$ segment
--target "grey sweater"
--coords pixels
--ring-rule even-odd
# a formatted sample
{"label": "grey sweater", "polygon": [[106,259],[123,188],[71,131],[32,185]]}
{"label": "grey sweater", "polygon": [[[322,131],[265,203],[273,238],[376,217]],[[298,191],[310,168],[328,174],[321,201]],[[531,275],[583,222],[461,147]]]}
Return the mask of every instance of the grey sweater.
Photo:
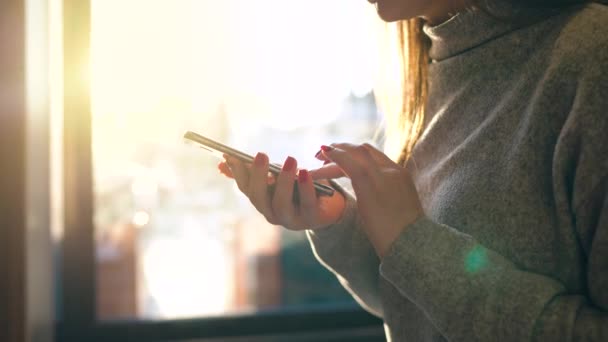
{"label": "grey sweater", "polygon": [[551,13],[505,6],[518,21],[497,18],[480,11],[464,12],[436,27],[426,27],[425,31],[432,41],[429,87],[428,119],[423,134],[406,166],[412,174],[426,214],[402,233],[381,263],[362,230],[355,201],[349,194],[346,214],[338,224],[307,233],[317,257],[367,310],[383,318],[388,338],[394,341],[608,341],[608,7],[596,3]]}

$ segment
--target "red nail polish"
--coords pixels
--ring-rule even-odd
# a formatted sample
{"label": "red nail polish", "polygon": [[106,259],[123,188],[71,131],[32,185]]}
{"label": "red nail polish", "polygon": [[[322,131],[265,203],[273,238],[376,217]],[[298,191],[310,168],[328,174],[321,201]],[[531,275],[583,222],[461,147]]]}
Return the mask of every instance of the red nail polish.
{"label": "red nail polish", "polygon": [[263,166],[265,161],[262,153],[257,153],[254,159],[254,165],[257,166]]}
{"label": "red nail polish", "polygon": [[327,152],[332,151],[334,148],[330,146],[322,145],[321,148],[322,151]]}
{"label": "red nail polish", "polygon": [[296,161],[294,158],[290,157],[288,157],[285,162],[282,168],[283,171],[292,171],[296,166]]}
{"label": "red nail polish", "polygon": [[299,171],[298,176],[298,182],[304,184],[302,183],[306,183],[308,180],[309,174],[307,170],[303,169]]}
{"label": "red nail polish", "polygon": [[320,156],[322,151],[320,150],[315,154],[315,158],[317,158],[317,160]]}

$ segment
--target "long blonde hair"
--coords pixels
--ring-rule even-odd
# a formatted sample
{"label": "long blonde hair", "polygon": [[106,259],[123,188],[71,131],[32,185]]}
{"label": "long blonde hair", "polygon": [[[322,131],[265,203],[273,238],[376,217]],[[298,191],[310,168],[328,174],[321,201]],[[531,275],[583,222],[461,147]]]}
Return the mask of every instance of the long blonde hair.
{"label": "long blonde hair", "polygon": [[402,103],[402,112],[397,122],[397,125],[406,139],[403,142],[401,151],[397,159],[398,163],[403,164],[410,156],[413,148],[419,137],[423,128],[428,91],[427,78],[427,72],[429,60],[430,39],[422,32],[423,23],[423,19],[417,18],[406,21],[403,21],[398,24],[401,50],[401,57],[404,68],[402,83],[403,98]]}
{"label": "long blonde hair", "polygon": [[427,94],[427,70],[428,66],[430,41],[422,31],[423,19],[416,18],[389,24],[384,27],[381,56],[384,58],[381,66],[379,83],[376,88],[376,95],[386,119],[384,130],[386,153],[401,165],[408,159],[423,127]]}

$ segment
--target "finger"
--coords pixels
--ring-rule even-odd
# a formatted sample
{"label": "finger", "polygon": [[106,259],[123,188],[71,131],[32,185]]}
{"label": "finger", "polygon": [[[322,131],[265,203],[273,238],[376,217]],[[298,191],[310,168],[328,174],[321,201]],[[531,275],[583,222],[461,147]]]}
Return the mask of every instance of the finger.
{"label": "finger", "polygon": [[347,143],[336,143],[331,145],[332,147],[336,147],[348,152],[352,152],[355,154],[365,154],[370,156],[377,163],[381,165],[394,164],[394,161],[381,151],[369,143],[365,143],[360,145],[351,144]]}
{"label": "finger", "polygon": [[271,204],[271,198],[268,189],[268,157],[262,153],[258,153],[255,158],[252,166],[251,166],[249,182],[248,195],[251,202],[258,211],[265,216],[269,222],[274,223],[275,220]]}
{"label": "finger", "polygon": [[288,226],[293,220],[295,215],[295,208],[293,202],[293,192],[295,177],[297,170],[297,162],[293,157],[288,157],[283,165],[282,170],[279,174],[276,181],[276,186],[272,202],[272,206],[273,212],[279,221]]}
{"label": "finger", "polygon": [[298,172],[299,207],[299,217],[301,222],[308,228],[315,228],[310,226],[316,222],[317,222],[318,210],[317,199],[311,175],[307,170],[303,169]]}
{"label": "finger", "polygon": [[248,186],[249,180],[249,172],[246,167],[242,162],[235,158],[227,155],[224,155],[228,166],[233,175],[238,187],[240,191],[247,195]]}
{"label": "finger", "polygon": [[[342,169],[346,175],[354,181],[364,181],[365,179],[370,177],[376,163],[367,150],[359,145],[359,148],[348,146],[346,146],[351,144],[332,144],[332,146],[322,146],[323,154]],[[348,150],[341,148],[345,146]]]}
{"label": "finger", "polygon": [[320,149],[315,155],[315,158],[319,160],[327,162],[328,161],[329,161],[323,153],[321,152],[324,152]]}
{"label": "finger", "polygon": [[369,151],[372,157],[373,158],[378,162],[382,164],[395,164],[395,162],[382,151],[378,149],[374,146],[369,143],[365,143],[361,146]]}
{"label": "finger", "polygon": [[346,176],[344,172],[336,163],[331,163],[317,169],[310,170],[309,173],[312,179],[316,180],[321,179],[332,179],[344,177]]}
{"label": "finger", "polygon": [[218,165],[218,169],[220,172],[220,173],[229,178],[234,178],[232,172],[226,162],[220,162]]}

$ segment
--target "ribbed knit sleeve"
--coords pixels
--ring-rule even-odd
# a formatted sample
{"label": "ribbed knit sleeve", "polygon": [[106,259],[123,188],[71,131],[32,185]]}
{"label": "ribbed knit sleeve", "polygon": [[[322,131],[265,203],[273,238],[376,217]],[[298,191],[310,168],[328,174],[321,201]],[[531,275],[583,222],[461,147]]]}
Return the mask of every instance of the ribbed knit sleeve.
{"label": "ribbed knit sleeve", "polygon": [[382,309],[378,290],[379,260],[371,244],[360,227],[360,222],[357,214],[356,201],[354,197],[343,189],[339,189],[346,196],[346,207],[344,215],[338,223],[324,228],[313,230],[308,230],[307,234],[315,255],[322,264],[336,275],[339,281],[366,310],[377,316],[382,317]]}

